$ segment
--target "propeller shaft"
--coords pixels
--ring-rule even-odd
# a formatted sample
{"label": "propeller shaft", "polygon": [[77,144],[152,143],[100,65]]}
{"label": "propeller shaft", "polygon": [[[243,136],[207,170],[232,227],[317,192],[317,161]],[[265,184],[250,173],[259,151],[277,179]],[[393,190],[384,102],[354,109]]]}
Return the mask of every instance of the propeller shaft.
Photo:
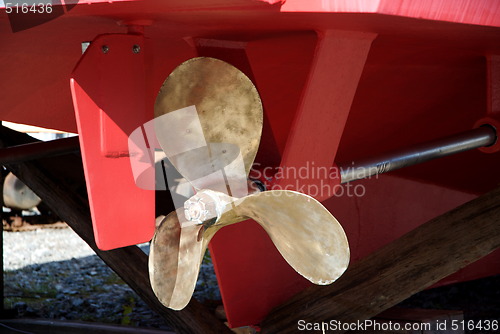
{"label": "propeller shaft", "polygon": [[352,163],[339,164],[341,179],[342,184],[380,174],[431,160],[474,149],[493,145],[497,140],[497,133],[495,128],[489,125],[485,125],[475,129],[444,138],[420,144],[390,152],[377,156],[360,160],[353,165]]}

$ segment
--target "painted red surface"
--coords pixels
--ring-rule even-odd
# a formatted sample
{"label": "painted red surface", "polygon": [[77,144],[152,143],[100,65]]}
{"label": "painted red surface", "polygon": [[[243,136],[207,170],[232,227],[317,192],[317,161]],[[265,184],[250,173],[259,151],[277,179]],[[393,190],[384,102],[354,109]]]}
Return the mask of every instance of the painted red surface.
{"label": "painted red surface", "polygon": [[[153,193],[135,188],[126,156],[115,158],[111,152],[121,152],[127,135],[143,122],[151,118],[154,99],[163,81],[179,63],[196,55],[216,56],[235,65],[252,78],[262,97],[265,115],[263,137],[256,161],[260,168],[286,166],[300,167],[312,161],[322,166],[355,160],[362,157],[467,130],[486,117],[498,122],[498,70],[490,64],[500,53],[500,2],[491,0],[391,1],[321,1],[291,0],[285,1],[221,0],[152,1],[82,1],[65,14],[38,26],[13,33],[6,14],[0,12],[0,119],[77,132],[76,112],[97,239],[100,246],[106,249],[148,240],[153,232]],[[435,216],[494,188],[500,183],[500,153],[484,153],[477,150],[416,166],[355,184],[364,186],[364,196],[335,196],[323,202],[344,226],[352,248],[352,262],[361,258]],[[210,244],[229,322],[234,326],[257,323],[272,308],[309,284],[285,263],[263,231],[255,223],[246,222],[222,229]],[[444,280],[441,284],[491,275],[500,272],[500,256],[497,252]],[[128,29],[122,24],[136,21],[146,25],[143,36],[124,36]],[[129,52],[131,40],[141,43],[140,62]],[[103,39],[120,54],[99,54]],[[96,40],[93,46],[82,59],[81,42]],[[298,186],[315,183],[307,178],[299,181]],[[289,179],[277,184],[286,185],[296,181]]]}
{"label": "painted red surface", "polygon": [[155,193],[137,187],[131,169],[128,141],[130,133],[153,117],[145,97],[146,79],[144,68],[145,64],[144,53],[133,53],[133,47],[146,48],[143,36],[125,35],[101,35],[91,44],[71,75],[71,88],[76,117],[91,211],[96,242],[100,249],[107,250],[126,246],[150,240],[155,228],[154,203]]}

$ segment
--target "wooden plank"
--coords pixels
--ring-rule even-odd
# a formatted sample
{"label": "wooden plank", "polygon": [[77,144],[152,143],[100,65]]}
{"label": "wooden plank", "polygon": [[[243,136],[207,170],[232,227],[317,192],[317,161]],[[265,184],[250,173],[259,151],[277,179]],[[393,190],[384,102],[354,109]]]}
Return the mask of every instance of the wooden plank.
{"label": "wooden plank", "polygon": [[[220,321],[202,305],[194,299],[181,311],[174,311],[165,307],[157,300],[150,286],[148,270],[148,260],[146,254],[136,246],[125,247],[109,251],[101,251],[96,247],[93,232],[80,155],[72,155],[61,158],[49,158],[32,162],[25,162],[5,166],[10,170],[29,187],[93,249],[99,257],[119,275],[151,308],[164,318],[179,333],[232,333],[230,329]],[[30,137],[2,127],[0,134],[1,141],[0,147],[16,145],[32,141]]]}
{"label": "wooden plank", "polygon": [[369,319],[458,270],[492,252],[500,246],[500,187],[430,221],[352,265],[338,281],[328,286],[313,286],[301,292],[282,305],[274,309],[262,323],[262,333],[296,333],[299,319],[310,323],[334,320],[349,323]]}

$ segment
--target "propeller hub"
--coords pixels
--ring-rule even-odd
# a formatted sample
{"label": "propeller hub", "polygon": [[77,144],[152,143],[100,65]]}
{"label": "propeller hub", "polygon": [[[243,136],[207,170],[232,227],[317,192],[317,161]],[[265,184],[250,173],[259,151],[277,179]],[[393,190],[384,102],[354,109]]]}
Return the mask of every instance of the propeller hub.
{"label": "propeller hub", "polygon": [[224,205],[217,197],[210,194],[210,191],[202,190],[195,195],[189,199],[184,203],[184,210],[185,216],[188,221],[196,222],[199,224],[214,218],[219,218],[222,207],[220,207]]}

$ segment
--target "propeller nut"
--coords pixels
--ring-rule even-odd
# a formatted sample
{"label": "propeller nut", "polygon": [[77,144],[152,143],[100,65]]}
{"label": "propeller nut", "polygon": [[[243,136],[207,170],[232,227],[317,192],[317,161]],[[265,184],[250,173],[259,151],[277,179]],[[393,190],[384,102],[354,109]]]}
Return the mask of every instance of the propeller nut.
{"label": "propeller nut", "polygon": [[190,221],[197,222],[200,224],[208,220],[215,218],[219,218],[217,207],[218,200],[206,192],[201,191],[189,199],[184,203],[184,207],[185,215],[186,219]]}

